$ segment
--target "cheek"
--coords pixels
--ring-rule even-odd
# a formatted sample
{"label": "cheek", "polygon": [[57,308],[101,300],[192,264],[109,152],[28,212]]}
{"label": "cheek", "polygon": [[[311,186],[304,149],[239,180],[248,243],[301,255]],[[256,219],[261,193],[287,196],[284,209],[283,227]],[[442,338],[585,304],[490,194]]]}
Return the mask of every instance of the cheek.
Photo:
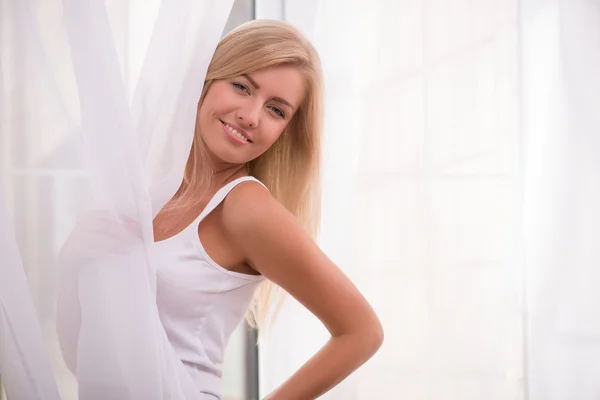
{"label": "cheek", "polygon": [[208,118],[205,111],[201,109],[198,113],[196,124],[196,127],[198,131],[197,133],[201,136],[204,137],[206,130],[207,130]]}
{"label": "cheek", "polygon": [[222,89],[220,85],[214,84],[209,89],[199,108],[198,114],[200,119],[205,123],[222,113],[227,108],[227,104],[231,102],[227,92]]}
{"label": "cheek", "polygon": [[209,128],[213,124],[218,113],[218,109],[215,108],[219,105],[212,102],[207,98],[200,107],[198,111],[198,119],[199,127]]}
{"label": "cheek", "polygon": [[278,125],[273,127],[268,132],[264,137],[265,139],[265,144],[269,146],[273,145],[282,135],[285,128],[285,126]]}

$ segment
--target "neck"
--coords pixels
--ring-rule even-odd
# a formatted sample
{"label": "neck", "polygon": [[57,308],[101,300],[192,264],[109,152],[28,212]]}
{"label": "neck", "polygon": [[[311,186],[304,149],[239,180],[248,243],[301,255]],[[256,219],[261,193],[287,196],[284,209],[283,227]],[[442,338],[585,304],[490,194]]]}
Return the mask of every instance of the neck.
{"label": "neck", "polygon": [[215,168],[215,179],[214,181],[217,186],[221,187],[222,185],[227,183],[242,176],[248,175],[246,165],[242,164],[243,165],[232,165],[225,167]]}

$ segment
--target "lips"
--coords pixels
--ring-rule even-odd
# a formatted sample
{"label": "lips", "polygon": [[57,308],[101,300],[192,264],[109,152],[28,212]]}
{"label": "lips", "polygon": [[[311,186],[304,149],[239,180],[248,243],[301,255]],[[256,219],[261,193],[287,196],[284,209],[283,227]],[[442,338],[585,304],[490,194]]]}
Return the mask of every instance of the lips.
{"label": "lips", "polygon": [[229,124],[223,121],[221,121],[227,134],[229,134],[232,138],[237,139],[241,142],[246,143],[252,143],[252,141],[250,135],[245,131],[239,127],[235,125]]}

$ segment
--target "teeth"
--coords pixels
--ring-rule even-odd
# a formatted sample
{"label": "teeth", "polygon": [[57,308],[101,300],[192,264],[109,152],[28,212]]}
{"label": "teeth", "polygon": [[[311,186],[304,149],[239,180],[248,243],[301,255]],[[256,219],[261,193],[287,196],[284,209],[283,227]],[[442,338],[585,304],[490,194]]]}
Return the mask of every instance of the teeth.
{"label": "teeth", "polygon": [[227,129],[235,136],[240,139],[246,142],[249,140],[249,139],[230,126],[227,123],[226,125]]}

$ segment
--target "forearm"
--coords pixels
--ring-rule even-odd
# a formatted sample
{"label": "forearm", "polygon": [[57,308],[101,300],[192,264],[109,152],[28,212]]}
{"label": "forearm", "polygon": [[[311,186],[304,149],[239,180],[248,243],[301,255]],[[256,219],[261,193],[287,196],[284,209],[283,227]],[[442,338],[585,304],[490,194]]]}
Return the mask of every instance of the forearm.
{"label": "forearm", "polygon": [[380,334],[370,334],[358,333],[356,334],[349,334],[331,338],[321,350],[317,353],[306,363],[289,379],[281,386],[265,398],[265,400],[303,400],[316,399],[339,383],[369,359],[377,350],[381,344],[382,339]]}

